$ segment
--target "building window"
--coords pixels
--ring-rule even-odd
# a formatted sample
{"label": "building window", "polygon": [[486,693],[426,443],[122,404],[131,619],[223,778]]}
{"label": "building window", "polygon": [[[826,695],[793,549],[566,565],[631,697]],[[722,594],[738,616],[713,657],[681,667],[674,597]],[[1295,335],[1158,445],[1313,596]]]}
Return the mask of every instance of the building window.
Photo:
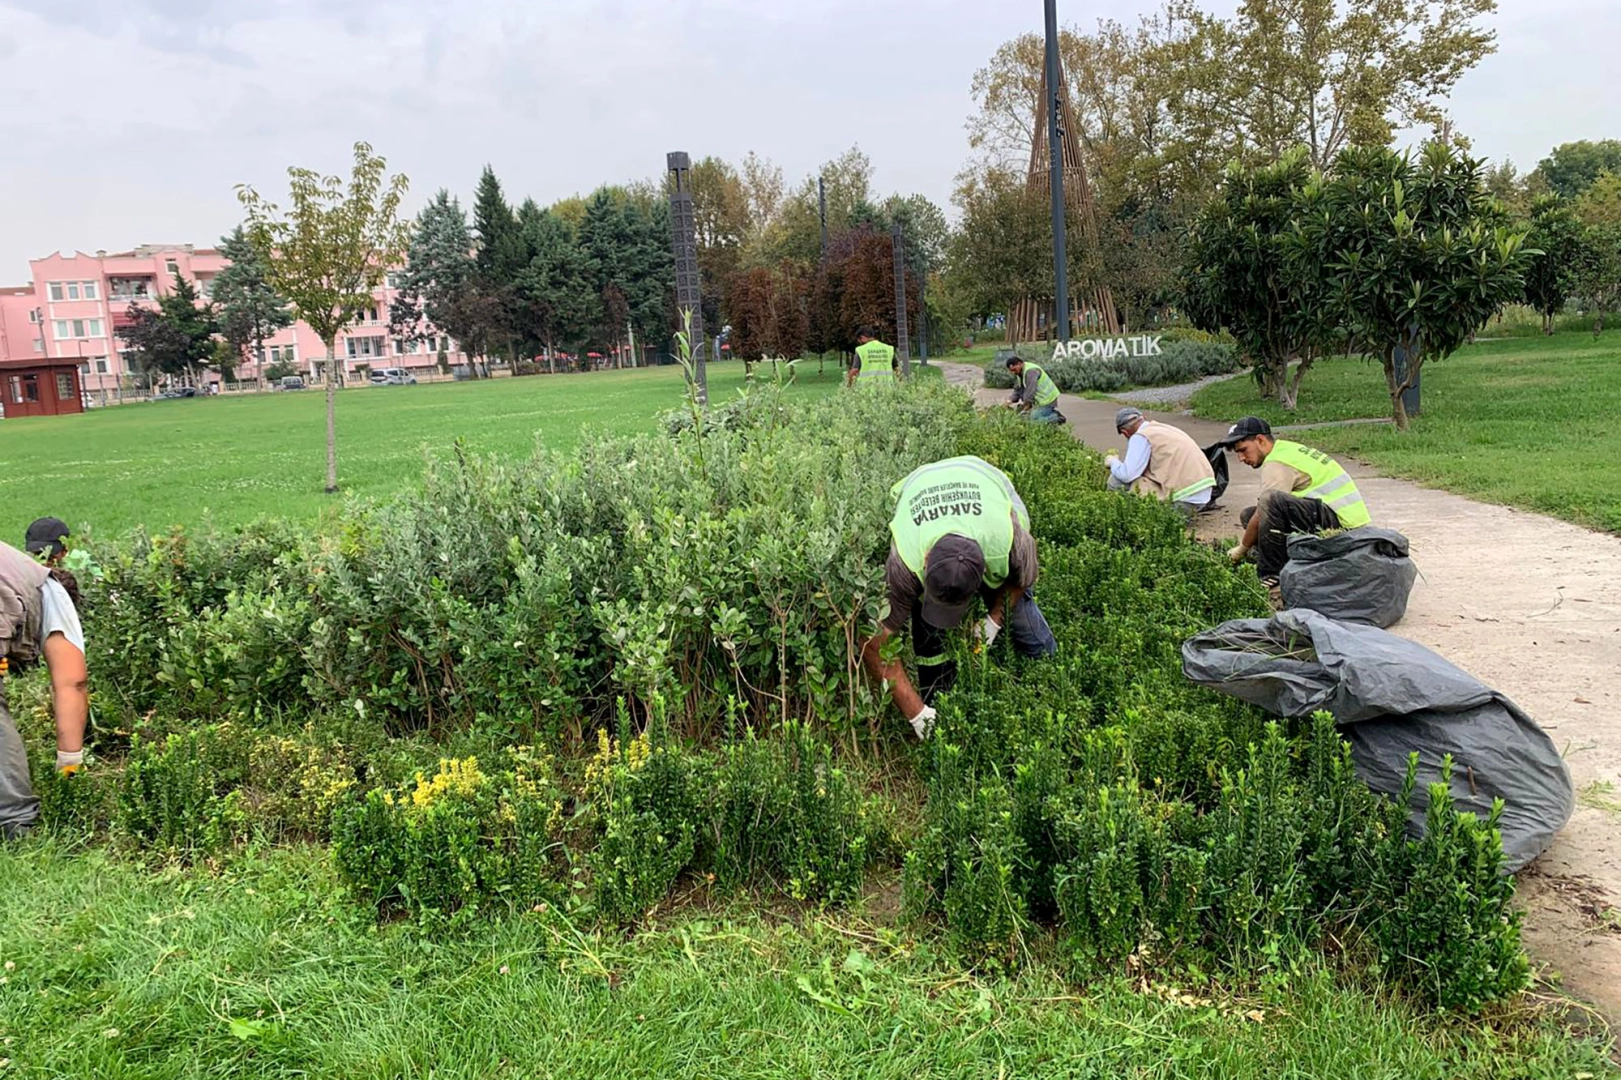
{"label": "building window", "polygon": [[22,381],[21,376],[14,375],[9,378],[10,400],[14,403],[20,403],[24,400],[22,394]]}
{"label": "building window", "polygon": [[95,374],[104,375],[109,373],[109,366],[107,358],[103,357],[98,357],[93,360]]}
{"label": "building window", "polygon": [[38,324],[43,320],[40,312],[38,308],[29,310],[29,322],[32,324]]}
{"label": "building window", "polygon": [[67,300],[77,300],[81,299],[81,282],[66,282]]}
{"label": "building window", "polygon": [[293,365],[297,365],[295,345],[269,346],[269,360],[271,364],[287,363]]}
{"label": "building window", "polygon": [[68,401],[74,397],[73,376],[67,372],[57,372],[56,377],[57,396],[59,401]]}
{"label": "building window", "polygon": [[448,353],[451,351],[451,344],[449,336],[441,336],[439,343],[439,350]]}
{"label": "building window", "polygon": [[55,337],[59,340],[73,338],[83,339],[88,338],[100,338],[102,334],[102,320],[98,318],[89,319],[54,320]]}
{"label": "building window", "polygon": [[151,293],[150,279],[144,278],[112,278],[110,282],[110,298],[114,300],[148,299]]}
{"label": "building window", "polygon": [[50,282],[48,285],[48,292],[50,300],[55,301],[59,301],[64,300],[63,283],[59,282]]}
{"label": "building window", "polygon": [[178,277],[180,273],[177,261],[173,259],[166,260],[166,271],[170,276]]}
{"label": "building window", "polygon": [[214,284],[214,279],[210,277],[208,278],[200,278],[197,280],[199,295],[205,299],[212,299]]}
{"label": "building window", "polygon": [[96,281],[86,281],[81,283],[83,299],[88,300],[94,300],[98,299],[98,286]]}
{"label": "building window", "polygon": [[53,324],[54,334],[55,338],[59,340],[65,339],[69,337],[71,324],[69,320],[54,320]]}
{"label": "building window", "polygon": [[364,337],[348,337],[347,342],[347,357],[352,358],[362,358],[381,357],[385,355],[385,338],[378,336],[368,336]]}
{"label": "building window", "polygon": [[34,403],[39,401],[38,377],[34,375],[23,375],[22,397],[18,400]]}

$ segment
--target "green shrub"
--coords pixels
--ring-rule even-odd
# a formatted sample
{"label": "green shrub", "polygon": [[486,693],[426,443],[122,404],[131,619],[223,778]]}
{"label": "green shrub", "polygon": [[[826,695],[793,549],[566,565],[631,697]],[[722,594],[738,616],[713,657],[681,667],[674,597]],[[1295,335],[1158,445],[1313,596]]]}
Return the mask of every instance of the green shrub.
{"label": "green shrub", "polygon": [[1400,798],[1386,804],[1386,835],[1370,897],[1373,907],[1373,931],[1387,969],[1441,1007],[1473,1013],[1489,1003],[1519,992],[1529,983],[1529,965],[1520,944],[1521,913],[1512,906],[1514,883],[1503,871],[1503,856],[1497,824],[1502,808],[1500,799],[1486,822],[1455,809],[1450,787],[1453,764],[1449,756],[1443,761],[1440,780],[1430,785],[1424,836],[1409,840],[1403,830],[1417,777],[1418,754],[1409,757],[1407,777]]}
{"label": "green shrub", "polygon": [[443,760],[434,776],[419,775],[414,785],[394,790],[373,789],[360,801],[339,809],[334,825],[333,857],[341,879],[355,897],[382,914],[398,910],[427,925],[463,921],[483,911],[524,911],[538,905],[564,903],[570,878],[563,841],[562,798],[549,758],[521,746],[508,751],[508,770],[487,776],[475,758]]}
{"label": "green shrub", "polygon": [[703,798],[711,783],[699,760],[666,746],[654,747],[645,733],[620,743],[601,731],[598,752],[586,768],[586,796],[596,812],[598,839],[590,859],[597,909],[608,920],[624,924],[636,920],[666,896],[678,878],[693,864],[703,832]]}
{"label": "green shrub", "polygon": [[778,737],[759,739],[750,730],[741,741],[727,748],[714,779],[714,805],[709,822],[713,872],[722,887],[771,882],[797,900],[848,899],[858,892],[872,849],[870,834],[874,827],[859,789],[835,763],[831,748],[801,723],[790,722]]}
{"label": "green shrub", "polygon": [[[1146,387],[1190,382],[1203,377],[1234,372],[1243,367],[1232,343],[1180,337],[1162,342],[1158,355],[1148,356],[1088,357],[1054,357],[1051,343],[1019,345],[1017,351],[1021,359],[1041,365],[1061,391],[1070,393],[1113,392],[1136,386]],[[1015,381],[1002,362],[987,362],[985,386],[1004,390],[1013,387]]]}
{"label": "green shrub", "polygon": [[120,831],[146,848],[182,854],[199,855],[215,852],[246,834],[249,822],[241,791],[248,777],[251,736],[246,730],[226,723],[169,735],[159,741],[135,740],[119,786],[116,820]]}

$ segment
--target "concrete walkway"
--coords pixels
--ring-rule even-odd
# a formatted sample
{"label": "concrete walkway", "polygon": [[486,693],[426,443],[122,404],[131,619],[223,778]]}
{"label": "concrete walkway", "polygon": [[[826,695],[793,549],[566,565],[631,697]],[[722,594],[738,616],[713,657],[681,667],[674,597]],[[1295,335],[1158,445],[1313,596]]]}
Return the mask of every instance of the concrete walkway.
{"label": "concrete walkway", "polygon": [[[1429,647],[1511,698],[1540,722],[1563,752],[1580,795],[1576,813],[1548,852],[1519,875],[1519,895],[1526,906],[1525,941],[1546,976],[1559,977],[1565,989],[1595,1004],[1613,1025],[1621,1025],[1621,539],[1541,515],[1488,504],[1381,475],[1361,462],[1341,459],[1362,490],[1376,521],[1405,533],[1421,573],[1405,619],[1391,630]],[[1076,437],[1098,450],[1125,448],[1112,423],[1119,403],[1062,395],[1059,406]],[[1230,456],[1231,482],[1219,508],[1197,519],[1200,538],[1238,537],[1238,511],[1256,500],[1259,474]],[[984,406],[1006,401],[1007,392],[980,389],[982,372],[976,365],[942,363],[948,381],[971,391]],[[1177,413],[1144,412],[1148,417],[1180,426],[1204,447],[1220,439],[1228,426]]]}

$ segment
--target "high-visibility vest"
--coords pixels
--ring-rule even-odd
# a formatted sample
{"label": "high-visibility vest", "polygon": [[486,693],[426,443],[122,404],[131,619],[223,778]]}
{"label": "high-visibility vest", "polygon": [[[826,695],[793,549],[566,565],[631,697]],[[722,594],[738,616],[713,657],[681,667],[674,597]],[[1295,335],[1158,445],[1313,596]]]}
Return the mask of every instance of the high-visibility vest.
{"label": "high-visibility vest", "polygon": [[871,340],[856,348],[856,355],[861,359],[861,366],[857,374],[857,386],[864,388],[872,388],[885,385],[893,385],[894,381],[893,363],[896,350],[891,346],[876,340]]}
{"label": "high-visibility vest", "polygon": [[1317,499],[1333,510],[1344,528],[1354,528],[1371,523],[1371,515],[1354,481],[1339,463],[1321,451],[1288,440],[1277,440],[1265,461],[1285,464],[1307,475],[1310,480],[1309,487],[1296,493],[1303,498]]}
{"label": "high-visibility vest", "polygon": [[896,550],[905,565],[922,581],[927,554],[940,539],[949,534],[963,535],[978,544],[985,559],[984,584],[995,589],[1008,576],[1015,521],[1028,531],[1029,514],[1006,474],[976,456],[959,456],[919,467],[891,489],[898,502],[890,527]]}
{"label": "high-visibility vest", "polygon": [[1037,384],[1035,393],[1034,406],[1043,407],[1054,403],[1058,400],[1060,392],[1056,385],[1040,365],[1028,362],[1024,365],[1027,371],[1034,371],[1037,375]]}

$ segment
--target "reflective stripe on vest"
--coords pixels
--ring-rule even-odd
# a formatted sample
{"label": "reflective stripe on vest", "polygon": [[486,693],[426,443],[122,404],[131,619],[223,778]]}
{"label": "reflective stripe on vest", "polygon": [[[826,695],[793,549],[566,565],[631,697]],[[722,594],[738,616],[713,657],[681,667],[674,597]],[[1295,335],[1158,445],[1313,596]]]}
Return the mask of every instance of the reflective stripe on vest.
{"label": "reflective stripe on vest", "polygon": [[1213,477],[1207,477],[1199,480],[1171,494],[1171,502],[1184,501],[1198,493],[1215,487],[1215,481]]}
{"label": "reflective stripe on vest", "polygon": [[922,466],[891,488],[897,504],[890,527],[896,550],[906,567],[923,580],[927,553],[944,536],[955,533],[978,543],[985,558],[984,584],[995,588],[1007,578],[1015,521],[1028,530],[1030,518],[1007,475],[976,456],[961,456]]}
{"label": "reflective stripe on vest", "polygon": [[1337,461],[1322,452],[1291,441],[1278,440],[1267,458],[1267,462],[1278,461],[1309,476],[1310,486],[1297,494],[1303,498],[1317,499],[1333,510],[1344,528],[1354,528],[1371,523],[1371,515],[1353,479]]}
{"label": "reflective stripe on vest", "polygon": [[893,347],[878,341],[873,340],[857,347],[856,354],[862,362],[857,374],[857,385],[866,388],[870,388],[894,383],[893,363],[895,351]]}
{"label": "reflective stripe on vest", "polygon": [[1027,371],[1034,371],[1037,375],[1037,382],[1034,403],[1038,407],[1053,404],[1058,400],[1060,392],[1055,384],[1040,365],[1027,362],[1025,366]]}

